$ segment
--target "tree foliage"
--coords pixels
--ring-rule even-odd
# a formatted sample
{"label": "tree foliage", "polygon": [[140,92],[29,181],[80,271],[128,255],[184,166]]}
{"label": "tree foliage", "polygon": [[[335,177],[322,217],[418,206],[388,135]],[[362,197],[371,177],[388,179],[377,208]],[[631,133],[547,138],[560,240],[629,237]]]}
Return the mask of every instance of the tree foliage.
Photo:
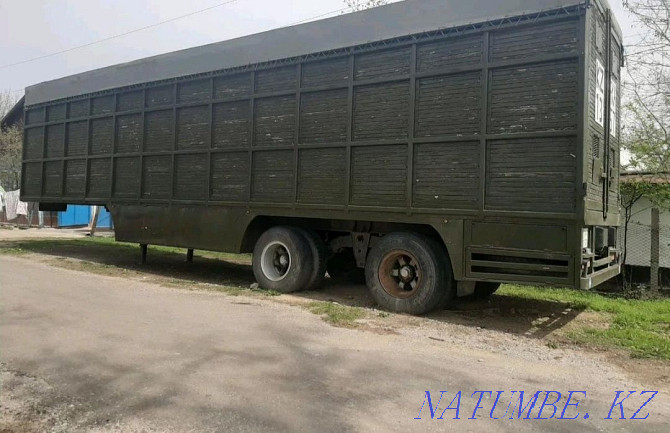
{"label": "tree foliage", "polygon": [[[0,131],[0,185],[7,190],[14,190],[19,188],[20,184],[22,149],[22,131],[20,126],[14,126]],[[0,92],[0,118],[3,118],[8,111],[13,107],[17,100],[10,92]]]}
{"label": "tree foliage", "polygon": [[344,0],[344,3],[348,6],[354,11],[358,11],[370,8],[381,6],[389,3],[389,0]]}
{"label": "tree foliage", "polygon": [[15,105],[19,98],[17,98],[14,94],[9,91],[0,91],[0,119],[2,119],[11,109]]}
{"label": "tree foliage", "polygon": [[7,190],[14,190],[19,188],[20,184],[22,149],[22,131],[19,127],[15,126],[4,131],[0,131],[0,185]]}
{"label": "tree foliage", "polygon": [[670,0],[625,0],[624,5],[636,20],[636,27],[641,33],[626,49],[628,77],[625,90],[628,101],[626,105],[626,124],[624,146],[631,155],[631,168],[652,172],[670,182]]}

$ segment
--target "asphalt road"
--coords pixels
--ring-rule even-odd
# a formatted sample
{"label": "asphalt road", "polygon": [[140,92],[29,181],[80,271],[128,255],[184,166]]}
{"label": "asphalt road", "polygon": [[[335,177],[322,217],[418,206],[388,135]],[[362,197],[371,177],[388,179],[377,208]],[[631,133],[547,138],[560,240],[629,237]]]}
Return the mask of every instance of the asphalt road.
{"label": "asphalt road", "polygon": [[[36,415],[59,409],[61,431],[270,432],[369,432],[450,431],[515,432],[538,431],[573,432],[619,431],[654,432],[669,431],[670,411],[667,394],[658,395],[638,416],[651,413],[646,421],[605,420],[617,390],[645,390],[622,373],[587,362],[583,367],[558,362],[520,359],[403,335],[380,335],[370,332],[332,327],[304,309],[258,299],[172,289],[60,269],[18,258],[0,257],[0,359],[12,382],[3,384],[1,405],[5,408],[22,398],[12,383],[25,376],[49,390],[32,396],[30,407]],[[581,414],[577,420],[491,419],[490,412],[494,399],[484,398],[476,420],[469,420],[477,401],[470,396],[475,390],[505,391],[494,416],[503,417],[513,389],[532,393],[539,390],[586,391],[578,409],[569,408],[565,417]],[[456,411],[447,411],[442,420],[432,419],[426,402],[419,420],[415,420],[429,389],[435,406],[441,391],[447,391],[436,418],[461,390],[460,420],[452,420]],[[635,396],[623,403],[627,419],[644,400]],[[0,431],[15,431],[7,423]],[[530,418],[536,418],[539,401]],[[559,402],[559,415],[566,401]]]}

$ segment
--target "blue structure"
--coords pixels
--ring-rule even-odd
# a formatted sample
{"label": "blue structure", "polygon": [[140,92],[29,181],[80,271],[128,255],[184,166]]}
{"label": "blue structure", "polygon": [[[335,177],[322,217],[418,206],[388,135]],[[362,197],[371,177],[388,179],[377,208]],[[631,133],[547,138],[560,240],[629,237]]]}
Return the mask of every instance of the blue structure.
{"label": "blue structure", "polygon": [[[93,209],[91,206],[79,205],[68,205],[66,212],[59,212],[58,219],[59,227],[88,226],[93,214]],[[113,228],[112,218],[108,211],[103,207],[101,207],[97,225],[98,228]]]}

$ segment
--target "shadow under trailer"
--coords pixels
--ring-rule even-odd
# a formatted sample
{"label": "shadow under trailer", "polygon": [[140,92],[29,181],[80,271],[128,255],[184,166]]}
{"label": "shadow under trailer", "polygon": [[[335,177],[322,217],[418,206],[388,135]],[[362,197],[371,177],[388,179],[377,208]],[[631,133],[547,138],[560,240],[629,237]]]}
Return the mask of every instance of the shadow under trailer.
{"label": "shadow under trailer", "polygon": [[42,210],[61,210],[69,204],[105,205],[111,212],[119,241],[238,253],[253,252],[253,270],[260,287],[285,292],[317,288],[327,272],[333,277],[364,273],[369,289],[381,308],[418,315],[444,306],[456,296],[490,296],[503,281],[589,289],[621,272],[617,239],[619,187],[620,72],[623,59],[621,33],[606,0],[518,0],[514,2],[409,0],[381,7],[153,57],[42,83],[26,89],[21,200],[39,202]]}

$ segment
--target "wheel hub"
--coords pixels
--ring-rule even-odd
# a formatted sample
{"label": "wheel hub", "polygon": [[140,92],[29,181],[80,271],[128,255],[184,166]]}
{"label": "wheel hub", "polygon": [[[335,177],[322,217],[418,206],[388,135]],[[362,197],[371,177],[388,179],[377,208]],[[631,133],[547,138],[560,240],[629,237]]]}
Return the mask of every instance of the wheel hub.
{"label": "wheel hub", "polygon": [[286,277],[291,266],[291,255],[286,245],[280,242],[276,241],[265,247],[262,253],[261,262],[261,269],[266,278],[270,279],[272,281],[279,281]]}
{"label": "wheel hub", "polygon": [[399,275],[403,281],[407,283],[411,281],[414,278],[415,274],[415,269],[410,266],[404,266],[400,268]]}
{"label": "wheel hub", "polygon": [[421,269],[419,264],[415,257],[407,251],[395,250],[388,253],[381,261],[379,271],[379,278],[385,291],[392,296],[397,298],[406,299],[412,297],[420,286],[421,282]]}

